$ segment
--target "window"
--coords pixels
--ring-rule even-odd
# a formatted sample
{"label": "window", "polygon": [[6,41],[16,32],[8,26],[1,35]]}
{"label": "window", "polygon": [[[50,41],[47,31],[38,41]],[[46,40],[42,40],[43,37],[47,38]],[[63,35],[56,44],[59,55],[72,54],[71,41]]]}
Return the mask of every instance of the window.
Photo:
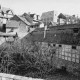
{"label": "window", "polygon": [[59,47],[62,47],[62,45],[59,45]]}
{"label": "window", "polygon": [[76,46],[72,46],[72,49],[76,49]]}
{"label": "window", "polygon": [[78,33],[79,29],[78,28],[74,28],[73,31],[74,33]]}
{"label": "window", "polygon": [[53,44],[54,47],[57,45]]}

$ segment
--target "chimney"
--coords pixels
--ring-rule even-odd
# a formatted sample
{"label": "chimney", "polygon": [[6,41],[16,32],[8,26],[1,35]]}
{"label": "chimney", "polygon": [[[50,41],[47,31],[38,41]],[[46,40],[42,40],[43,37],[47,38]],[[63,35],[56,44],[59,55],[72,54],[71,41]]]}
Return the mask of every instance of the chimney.
{"label": "chimney", "polygon": [[39,15],[35,15],[37,16],[37,20],[39,20]]}

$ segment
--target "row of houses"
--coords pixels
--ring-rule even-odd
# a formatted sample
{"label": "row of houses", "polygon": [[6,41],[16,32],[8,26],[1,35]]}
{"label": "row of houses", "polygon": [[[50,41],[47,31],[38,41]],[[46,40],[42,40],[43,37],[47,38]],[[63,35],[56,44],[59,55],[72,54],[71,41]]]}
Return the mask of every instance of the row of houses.
{"label": "row of houses", "polygon": [[42,13],[41,17],[38,15],[34,13],[35,14],[28,12],[30,13],[25,13],[21,15],[15,15],[13,11],[9,8],[0,7],[1,8],[0,11],[0,28],[3,28],[1,27],[3,24],[3,20],[5,22],[4,18],[5,19],[7,20],[6,23],[6,32],[10,32],[14,30],[15,29],[17,29],[19,33],[20,32],[25,32],[23,33],[27,32],[30,27],[44,27],[44,25],[46,25],[50,26],[60,24],[61,25],[68,24],[72,24],[79,23],[80,22],[80,18],[77,17],[79,16],[72,15],[72,16],[61,13],[59,15],[57,11],[50,11]]}
{"label": "row of houses", "polygon": [[[27,33],[29,31],[30,27],[33,27],[33,26],[39,26],[38,22],[39,23],[39,15],[36,14],[31,14],[31,13],[25,13],[21,15],[16,15],[16,14],[14,14],[14,12],[12,11],[12,9],[9,8],[2,7],[0,6],[0,30],[1,32],[6,32],[7,34],[8,32],[17,32],[19,35],[23,33]],[[4,24],[6,25],[4,26]],[[6,29],[4,30],[4,29]],[[5,26],[6,26],[6,27]],[[4,27],[5,27],[5,28]]]}
{"label": "row of houses", "polygon": [[80,18],[78,16],[74,15],[69,15],[61,13],[58,14],[58,12],[53,10],[54,11],[50,11],[42,13],[41,18],[42,22],[47,25],[55,25],[60,24],[61,25],[68,24],[72,24],[79,23],[80,22]]}
{"label": "row of houses", "polygon": [[11,37],[16,36],[16,32],[19,38],[20,39],[27,35],[29,32],[29,31],[33,31],[35,29],[30,27],[32,27],[36,25],[34,24],[38,24],[38,18],[39,20],[38,15],[29,13],[23,13],[22,15],[18,15],[14,14],[13,10],[9,8],[1,7],[0,5],[0,45],[5,42],[5,38],[7,42],[8,41],[10,42],[14,41],[14,38]]}

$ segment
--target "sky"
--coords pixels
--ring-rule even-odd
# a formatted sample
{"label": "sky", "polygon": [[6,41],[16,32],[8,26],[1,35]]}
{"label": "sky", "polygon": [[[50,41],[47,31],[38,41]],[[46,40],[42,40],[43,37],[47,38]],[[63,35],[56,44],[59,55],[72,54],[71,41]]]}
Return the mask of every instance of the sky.
{"label": "sky", "polygon": [[44,12],[55,10],[56,11],[59,13],[69,14],[70,15],[75,15],[73,14],[80,16],[80,0],[0,0],[0,4],[2,7],[6,7],[12,9],[13,10],[15,14],[19,15],[25,13],[23,12],[29,13],[27,12],[35,13],[40,15]]}

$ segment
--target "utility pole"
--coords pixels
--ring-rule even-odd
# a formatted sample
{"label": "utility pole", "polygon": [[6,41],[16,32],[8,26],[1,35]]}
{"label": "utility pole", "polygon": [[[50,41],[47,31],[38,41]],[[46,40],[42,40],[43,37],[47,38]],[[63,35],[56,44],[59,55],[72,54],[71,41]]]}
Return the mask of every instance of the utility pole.
{"label": "utility pole", "polygon": [[46,33],[47,27],[47,18],[46,20],[46,24],[44,26],[44,39],[46,37]]}

